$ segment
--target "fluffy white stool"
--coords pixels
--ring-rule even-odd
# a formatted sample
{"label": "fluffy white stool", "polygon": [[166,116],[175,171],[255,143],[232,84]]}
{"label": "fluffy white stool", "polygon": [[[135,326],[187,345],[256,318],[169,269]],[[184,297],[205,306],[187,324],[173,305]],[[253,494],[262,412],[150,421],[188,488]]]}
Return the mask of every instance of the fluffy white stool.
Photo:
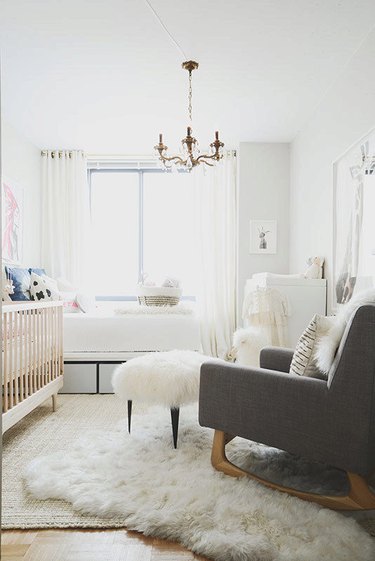
{"label": "fluffy white stool", "polygon": [[128,410],[128,430],[130,434],[131,422],[132,404],[134,400],[149,404],[165,406],[170,409],[171,416],[174,448],[177,446],[179,414],[180,406],[186,404],[198,401],[200,369],[202,363],[213,359],[193,351],[177,351],[156,352],[132,359],[120,365],[115,369],[112,380],[113,389],[116,395],[127,402]]}

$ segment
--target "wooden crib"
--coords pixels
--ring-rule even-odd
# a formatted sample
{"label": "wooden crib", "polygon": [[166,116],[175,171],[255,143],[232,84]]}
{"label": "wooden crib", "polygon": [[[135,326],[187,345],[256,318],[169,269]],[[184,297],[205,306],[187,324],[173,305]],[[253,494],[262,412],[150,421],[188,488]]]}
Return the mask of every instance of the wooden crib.
{"label": "wooden crib", "polygon": [[2,429],[3,433],[48,398],[52,396],[52,405],[55,412],[56,406],[57,393],[63,384],[62,302],[54,301],[39,303],[27,301],[3,304],[2,309],[2,385],[3,389],[2,400],[3,405],[2,422]]}

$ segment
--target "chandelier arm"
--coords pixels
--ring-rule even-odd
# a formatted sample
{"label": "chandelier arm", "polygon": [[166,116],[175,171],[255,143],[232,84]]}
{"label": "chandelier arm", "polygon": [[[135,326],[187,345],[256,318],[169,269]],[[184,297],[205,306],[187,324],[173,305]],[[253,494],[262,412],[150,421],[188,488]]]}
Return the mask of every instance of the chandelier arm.
{"label": "chandelier arm", "polygon": [[[221,157],[215,154],[213,155],[209,155],[201,154],[201,155],[197,157],[196,161],[203,160],[205,164],[206,163],[209,163],[204,160],[208,159],[213,159],[217,160],[222,158]],[[208,165],[212,165],[214,164],[210,164]]]}
{"label": "chandelier arm", "polygon": [[197,164],[203,163],[213,168],[214,164],[209,162],[205,160],[206,157],[209,158],[211,157],[209,156],[200,155],[196,160],[193,161]]}
{"label": "chandelier arm", "polygon": [[180,157],[178,156],[170,157],[162,156],[161,154],[160,160],[165,161],[171,162],[173,161],[177,161],[181,164],[184,165],[186,164],[186,160],[184,160]]}

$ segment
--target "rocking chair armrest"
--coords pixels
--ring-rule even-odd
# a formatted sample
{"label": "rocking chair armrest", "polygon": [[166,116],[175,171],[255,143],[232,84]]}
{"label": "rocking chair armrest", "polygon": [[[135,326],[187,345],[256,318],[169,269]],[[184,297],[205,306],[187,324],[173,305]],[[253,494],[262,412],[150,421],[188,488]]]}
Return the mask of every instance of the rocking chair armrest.
{"label": "rocking chair armrest", "polygon": [[318,379],[293,375],[259,368],[248,368],[216,362],[202,364],[200,379],[199,412],[199,421],[201,425],[213,428],[221,431],[285,449],[284,442],[291,444],[291,440],[305,441],[308,436],[317,433],[323,436],[327,429],[326,423],[328,406],[328,390],[326,381]]}
{"label": "rocking chair armrest", "polygon": [[271,370],[283,372],[289,372],[290,366],[294,353],[293,349],[277,347],[266,347],[261,350],[260,355],[260,368]]}

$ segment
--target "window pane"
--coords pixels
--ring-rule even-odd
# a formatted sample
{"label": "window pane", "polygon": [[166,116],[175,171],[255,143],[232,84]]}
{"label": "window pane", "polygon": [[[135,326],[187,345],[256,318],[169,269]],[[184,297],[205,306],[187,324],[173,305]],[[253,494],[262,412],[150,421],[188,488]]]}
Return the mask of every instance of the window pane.
{"label": "window pane", "polygon": [[144,173],[144,270],[157,282],[162,282],[168,276],[176,277],[182,281],[183,295],[194,295],[196,283],[196,253],[194,249],[194,204],[193,181],[192,175],[183,173],[168,174],[164,173]]}
{"label": "window pane", "polygon": [[98,173],[93,172],[91,176],[91,211],[93,235],[93,253],[97,260],[93,284],[96,295],[134,295],[138,279],[138,263],[139,253],[138,230],[138,174],[120,172]]}

